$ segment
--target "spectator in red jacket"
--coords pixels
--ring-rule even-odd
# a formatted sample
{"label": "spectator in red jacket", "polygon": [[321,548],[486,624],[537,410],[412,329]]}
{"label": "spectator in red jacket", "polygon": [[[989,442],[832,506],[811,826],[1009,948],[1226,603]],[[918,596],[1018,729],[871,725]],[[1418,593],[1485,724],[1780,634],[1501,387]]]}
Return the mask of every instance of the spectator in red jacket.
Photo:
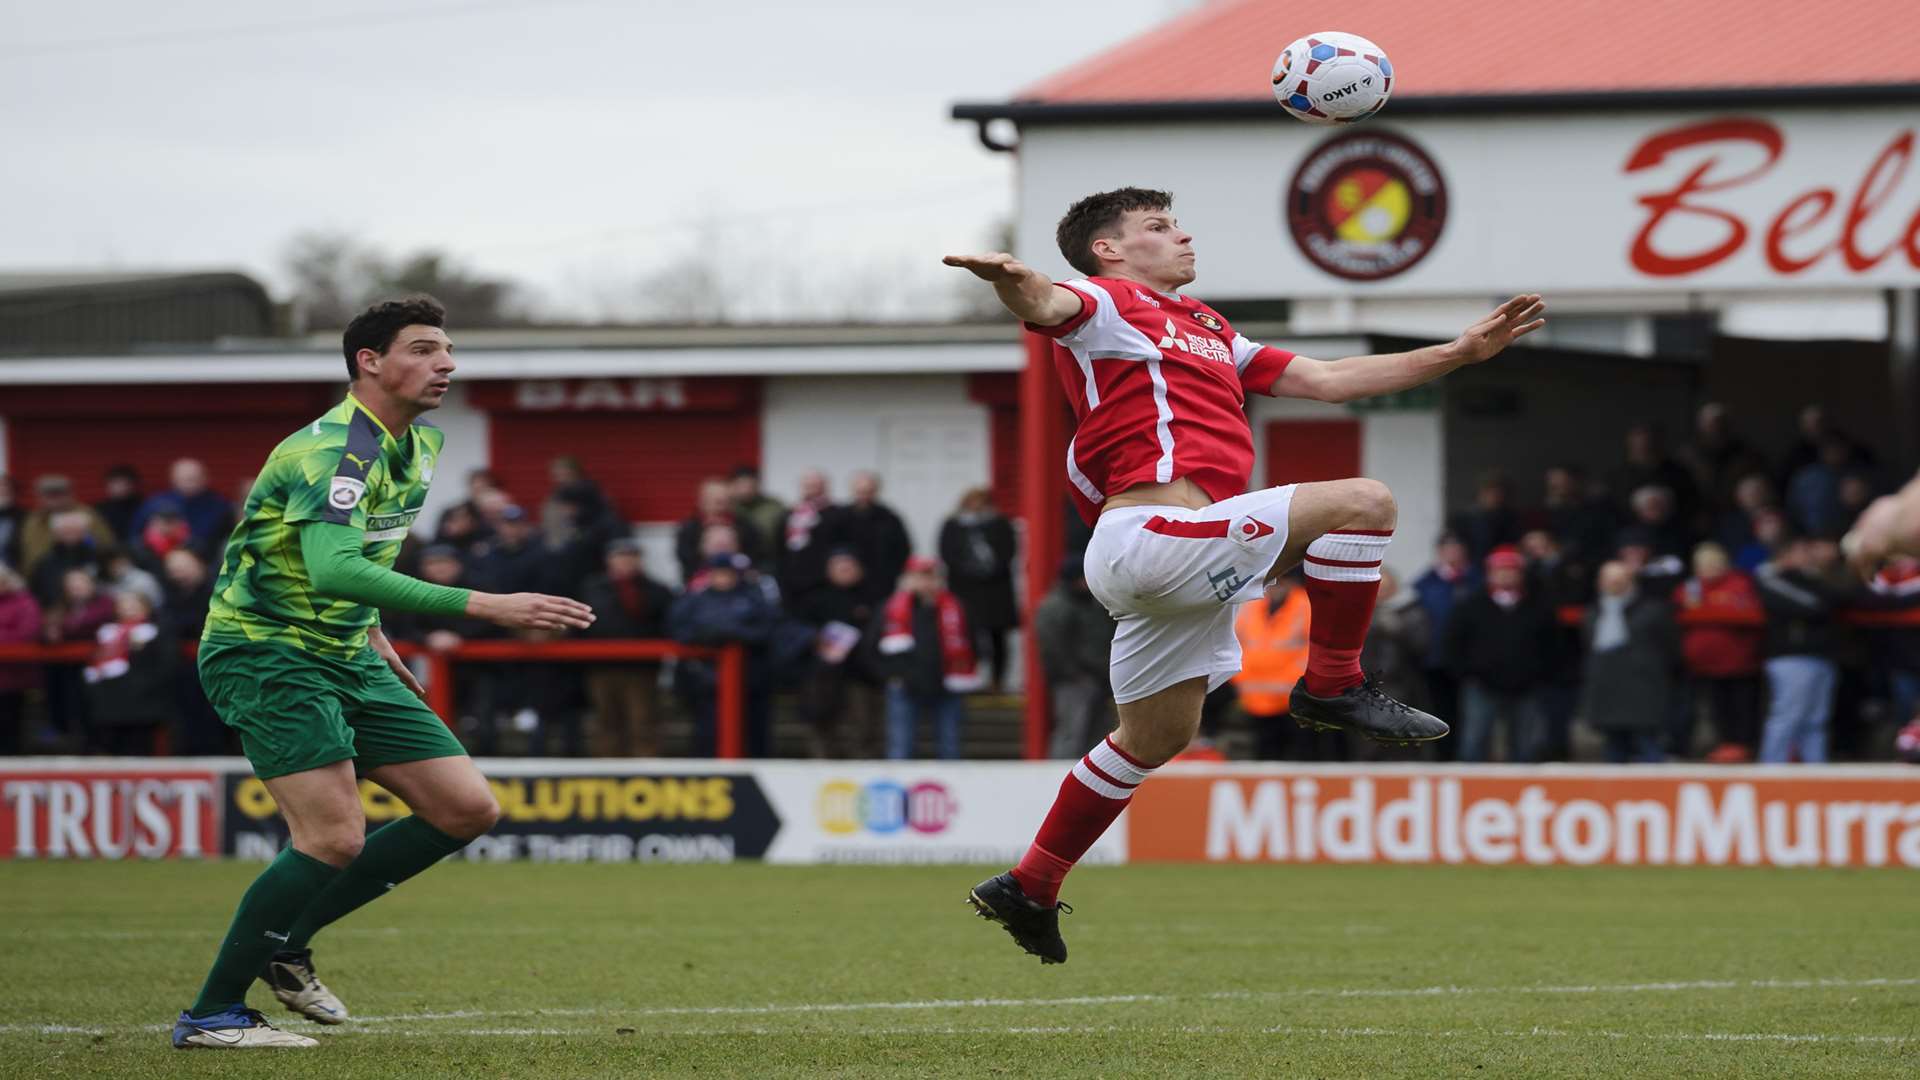
{"label": "spectator in red jacket", "polygon": [[1695,709],[1704,704],[1717,739],[1707,761],[1734,763],[1752,761],[1758,735],[1763,628],[1760,598],[1750,577],[1734,568],[1724,547],[1710,542],[1696,546],[1692,560],[1693,576],[1673,590],[1672,603],[1682,617],[1681,650]]}

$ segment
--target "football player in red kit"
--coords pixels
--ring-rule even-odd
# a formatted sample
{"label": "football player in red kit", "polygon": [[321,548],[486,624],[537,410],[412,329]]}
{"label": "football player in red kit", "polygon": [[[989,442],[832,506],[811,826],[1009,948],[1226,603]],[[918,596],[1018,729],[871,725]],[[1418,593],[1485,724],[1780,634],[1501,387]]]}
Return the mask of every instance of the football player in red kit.
{"label": "football player in red kit", "polygon": [[1378,589],[1383,553],[1396,524],[1396,505],[1385,484],[1362,478],[1247,491],[1255,452],[1243,405],[1248,392],[1338,402],[1404,390],[1492,356],[1545,324],[1539,295],[1516,296],[1445,345],[1323,362],[1246,340],[1213,309],[1179,291],[1196,278],[1192,236],[1180,229],[1167,192],[1124,188],[1089,196],[1072,205],[1056,230],[1060,252],[1084,278],[1057,283],[1005,253],[945,258],[990,283],[1007,309],[1054,342],[1053,357],[1078,422],[1064,461],[1074,498],[1095,529],[1084,559],[1088,586],[1118,621],[1110,659],[1118,729],[1072,768],[1027,854],[1012,870],[973,887],[968,900],[1044,962],[1063,962],[1068,952],[1058,930],[1058,888],[1069,870],[1123,811],[1139,784],[1188,745],[1198,728],[1204,696],[1239,670],[1241,653],[1231,625],[1236,605],[1261,596],[1266,582],[1303,562],[1312,618],[1307,672],[1291,693],[1291,715],[1305,727],[1353,730],[1387,743],[1437,740],[1449,730],[1441,720],[1392,700],[1362,673],[1358,660]]}

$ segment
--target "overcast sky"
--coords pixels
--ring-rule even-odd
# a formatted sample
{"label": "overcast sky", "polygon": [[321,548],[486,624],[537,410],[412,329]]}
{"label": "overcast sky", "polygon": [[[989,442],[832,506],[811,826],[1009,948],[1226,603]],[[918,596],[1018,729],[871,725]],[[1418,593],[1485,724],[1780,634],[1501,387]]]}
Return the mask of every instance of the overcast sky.
{"label": "overcast sky", "polygon": [[552,313],[616,317],[637,283],[704,250],[768,266],[766,299],[746,306],[765,315],[808,302],[806,281],[848,275],[894,286],[876,314],[938,303],[950,278],[934,262],[945,249],[978,247],[1011,209],[1012,158],[987,152],[946,110],[957,100],[995,100],[1192,6],[1179,0],[822,0],[814,3],[578,0],[361,0],[326,6],[210,0],[170,2],[0,0],[1,270],[238,267],[281,289],[278,266],[289,238],[303,230],[341,230],[389,252],[440,247],[472,267],[526,283]]}

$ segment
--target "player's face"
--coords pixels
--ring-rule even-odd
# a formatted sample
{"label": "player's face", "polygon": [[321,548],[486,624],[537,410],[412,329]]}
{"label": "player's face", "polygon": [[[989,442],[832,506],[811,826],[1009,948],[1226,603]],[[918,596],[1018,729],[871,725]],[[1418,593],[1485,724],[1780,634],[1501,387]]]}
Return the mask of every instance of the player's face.
{"label": "player's face", "polygon": [[362,370],[374,374],[381,389],[393,398],[407,402],[422,410],[440,407],[449,388],[455,367],[452,342],[442,328],[411,324],[400,331],[387,351],[379,356],[374,366],[362,361]]}
{"label": "player's face", "polygon": [[1192,235],[1180,229],[1171,212],[1166,210],[1135,210],[1124,215],[1119,236],[1112,241],[1126,268],[1142,279],[1167,291],[1173,291],[1193,281],[1196,276]]}

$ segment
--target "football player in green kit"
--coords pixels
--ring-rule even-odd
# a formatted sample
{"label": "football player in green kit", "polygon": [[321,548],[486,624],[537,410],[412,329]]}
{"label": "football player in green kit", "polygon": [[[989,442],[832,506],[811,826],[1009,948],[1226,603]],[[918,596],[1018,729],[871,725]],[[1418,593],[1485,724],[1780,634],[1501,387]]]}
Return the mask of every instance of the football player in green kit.
{"label": "football player in green kit", "polygon": [[[276,446],[261,470],[226,548],[199,651],[199,673],[208,696],[270,791],[290,828],[291,842],[245,892],[198,997],[178,1018],[170,1037],[178,1049],[317,1045],[311,1038],[272,1027],[244,1001],[252,981],[261,978],[288,1009],[323,1024],[343,1023],[347,1011],[315,976],[309,943],[315,933],[490,830],[500,810],[485,780],[445,725],[421,700],[422,690],[380,630],[380,610],[470,615],[508,627],[556,630],[584,628],[594,620],[590,609],[574,600],[530,593],[503,595],[433,585],[392,571],[398,551],[427,494],[445,435],[419,418],[443,402],[456,366],[441,304],[423,297],[374,305],[349,323],[342,342],[351,385],[344,401]],[[367,835],[356,776],[366,776],[403,800],[414,813]]]}

